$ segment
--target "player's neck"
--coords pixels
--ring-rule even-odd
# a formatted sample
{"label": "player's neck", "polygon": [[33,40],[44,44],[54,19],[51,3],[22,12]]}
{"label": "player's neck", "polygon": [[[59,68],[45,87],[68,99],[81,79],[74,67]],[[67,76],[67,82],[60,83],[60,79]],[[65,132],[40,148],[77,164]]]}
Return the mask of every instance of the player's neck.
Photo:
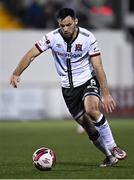
{"label": "player's neck", "polygon": [[74,33],[73,33],[71,41],[72,41],[77,37],[78,31],[78,27],[76,27]]}

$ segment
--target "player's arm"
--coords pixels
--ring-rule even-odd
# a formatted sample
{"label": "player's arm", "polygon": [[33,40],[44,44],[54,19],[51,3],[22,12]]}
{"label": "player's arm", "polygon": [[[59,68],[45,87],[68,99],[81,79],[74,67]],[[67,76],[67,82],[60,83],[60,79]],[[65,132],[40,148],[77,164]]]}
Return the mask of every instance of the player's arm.
{"label": "player's arm", "polygon": [[105,75],[104,69],[102,63],[101,55],[99,55],[91,57],[91,61],[95,71],[98,81],[99,81],[100,87],[102,94],[102,98],[103,106],[107,113],[112,112],[114,109],[116,105],[116,103],[115,102],[110,94],[109,89],[107,84],[106,73]]}
{"label": "player's arm", "polygon": [[23,57],[16,68],[13,72],[13,74],[11,76],[10,81],[10,85],[11,83],[13,87],[17,88],[17,84],[18,84],[20,80],[20,76],[22,73],[30,64],[34,59],[36,57],[39,55],[40,55],[41,52],[35,47],[37,46],[35,46],[27,52]]}

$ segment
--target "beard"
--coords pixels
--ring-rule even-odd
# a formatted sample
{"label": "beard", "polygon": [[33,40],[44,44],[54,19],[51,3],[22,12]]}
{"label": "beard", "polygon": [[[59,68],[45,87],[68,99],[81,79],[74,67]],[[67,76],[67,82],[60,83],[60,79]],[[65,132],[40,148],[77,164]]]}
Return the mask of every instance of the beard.
{"label": "beard", "polygon": [[72,33],[68,32],[70,33],[66,33],[62,32],[62,35],[67,42],[71,41],[72,40],[73,40],[76,28],[75,30],[74,28],[74,31]]}

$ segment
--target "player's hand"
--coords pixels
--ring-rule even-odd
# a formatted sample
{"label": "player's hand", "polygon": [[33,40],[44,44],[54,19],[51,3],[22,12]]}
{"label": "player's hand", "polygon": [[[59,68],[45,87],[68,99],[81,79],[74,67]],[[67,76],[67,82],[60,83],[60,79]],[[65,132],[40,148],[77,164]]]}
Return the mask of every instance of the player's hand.
{"label": "player's hand", "polygon": [[102,100],[102,106],[104,110],[108,113],[112,113],[116,106],[116,104],[114,100],[110,94],[105,96],[102,96],[101,102]]}
{"label": "player's hand", "polygon": [[20,77],[16,75],[12,75],[10,79],[10,84],[15,88],[17,88],[18,84],[20,81]]}

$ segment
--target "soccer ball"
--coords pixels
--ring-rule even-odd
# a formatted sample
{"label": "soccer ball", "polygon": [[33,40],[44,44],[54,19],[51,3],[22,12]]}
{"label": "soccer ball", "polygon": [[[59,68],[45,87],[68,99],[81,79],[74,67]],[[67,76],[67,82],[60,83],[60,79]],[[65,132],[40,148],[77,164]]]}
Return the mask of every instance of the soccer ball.
{"label": "soccer ball", "polygon": [[54,165],[55,165],[56,161],[56,156],[53,150],[52,150],[48,148],[43,147],[38,149],[33,153],[32,161],[33,159],[33,165],[39,170],[45,171],[46,170],[51,170]]}

